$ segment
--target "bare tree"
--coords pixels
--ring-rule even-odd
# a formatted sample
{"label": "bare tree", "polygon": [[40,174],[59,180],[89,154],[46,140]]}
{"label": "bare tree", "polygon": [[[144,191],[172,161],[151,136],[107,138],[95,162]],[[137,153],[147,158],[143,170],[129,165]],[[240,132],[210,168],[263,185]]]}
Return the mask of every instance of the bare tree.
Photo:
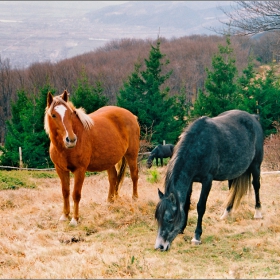
{"label": "bare tree", "polygon": [[231,5],[232,9],[230,10],[226,10],[221,7],[220,8],[229,19],[230,20],[226,22],[220,21],[227,26],[231,34],[238,35],[251,35],[267,31],[271,31],[280,30],[280,1],[234,1],[234,4]]}
{"label": "bare tree", "polygon": [[5,126],[6,116],[11,115],[10,111],[11,107],[10,104],[12,93],[12,80],[10,63],[9,59],[2,60],[0,56],[0,97],[1,95],[0,102],[0,143],[4,142],[4,138],[6,131],[6,124]]}

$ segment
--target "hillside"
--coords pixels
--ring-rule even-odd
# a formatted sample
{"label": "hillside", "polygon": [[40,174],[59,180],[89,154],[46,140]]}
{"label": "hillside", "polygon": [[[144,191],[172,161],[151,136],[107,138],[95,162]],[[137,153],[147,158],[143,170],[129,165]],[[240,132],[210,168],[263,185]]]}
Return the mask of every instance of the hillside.
{"label": "hillside", "polygon": [[168,252],[155,251],[154,246],[157,233],[157,225],[154,218],[155,207],[158,201],[157,188],[163,189],[163,182],[166,166],[158,169],[159,181],[151,184],[147,179],[150,175],[146,169],[141,170],[139,181],[139,199],[135,202],[131,200],[131,181],[126,177],[120,192],[120,199],[113,204],[106,203],[108,184],[106,172],[85,178],[80,206],[81,222],[76,228],[70,227],[67,222],[59,222],[62,206],[62,197],[58,178],[37,173],[27,175],[38,186],[34,189],[24,188],[0,191],[1,201],[0,208],[1,214],[0,245],[1,249],[0,268],[0,277],[4,279],[17,279],[21,278],[36,279],[40,278],[49,279],[92,278],[103,279],[154,279],[164,278],[171,279],[276,279],[280,276],[279,265],[279,218],[280,211],[279,174],[262,174],[261,197],[263,220],[253,220],[254,206],[254,197],[253,192],[247,195],[237,211],[226,220],[220,221],[224,208],[223,204],[228,194],[227,182],[215,182],[209,195],[206,211],[203,222],[202,244],[198,246],[191,245],[197,218],[196,206],[201,188],[199,184],[194,184],[192,199],[193,206],[189,214],[189,221],[184,234],[177,236]]}
{"label": "hillside", "polygon": [[[0,90],[0,143],[3,142],[5,131],[5,121],[11,117],[11,100],[16,100],[18,90],[23,88],[30,93],[38,93],[38,89],[45,86],[47,81],[57,90],[58,95],[66,88],[71,93],[74,89],[81,74],[84,68],[88,76],[90,84],[94,85],[97,80],[101,82],[104,88],[104,93],[109,99],[109,104],[116,104],[116,97],[124,82],[132,72],[137,61],[141,62],[144,66],[144,59],[148,58],[151,47],[151,43],[155,45],[156,40],[133,39],[129,38],[121,40],[114,40],[105,45],[105,46],[94,51],[55,63],[47,62],[37,62],[25,69],[12,69],[9,61],[4,60],[0,61],[0,74],[3,78]],[[168,40],[161,36],[161,51],[171,63],[164,68],[163,72],[171,70],[173,71],[166,84],[170,89],[170,95],[178,94],[184,86],[188,100],[195,99],[198,89],[204,86],[205,68],[211,66],[211,56],[218,51],[218,44],[225,44],[224,38],[216,35],[206,36],[201,36],[197,35]],[[244,68],[247,62],[248,56],[248,51],[251,46],[249,38],[233,38],[233,46],[236,50],[237,64],[238,69]]]}

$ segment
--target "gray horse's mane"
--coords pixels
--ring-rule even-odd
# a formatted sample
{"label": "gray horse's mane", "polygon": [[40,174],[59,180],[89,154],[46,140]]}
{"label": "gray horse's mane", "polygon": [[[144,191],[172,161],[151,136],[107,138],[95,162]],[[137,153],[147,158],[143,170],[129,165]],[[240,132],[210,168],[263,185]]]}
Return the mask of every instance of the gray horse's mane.
{"label": "gray horse's mane", "polygon": [[173,150],[173,155],[170,161],[169,160],[167,171],[165,175],[165,190],[169,190],[167,189],[174,185],[174,179],[177,179],[181,170],[180,166],[176,165],[178,166],[175,168],[175,164],[177,160],[181,157],[185,157],[184,152],[185,154],[186,148],[181,148],[186,145],[186,138],[187,138],[191,139],[191,143],[195,137],[207,121],[210,118],[206,116],[202,116],[195,119],[186,126],[179,137],[179,139]]}

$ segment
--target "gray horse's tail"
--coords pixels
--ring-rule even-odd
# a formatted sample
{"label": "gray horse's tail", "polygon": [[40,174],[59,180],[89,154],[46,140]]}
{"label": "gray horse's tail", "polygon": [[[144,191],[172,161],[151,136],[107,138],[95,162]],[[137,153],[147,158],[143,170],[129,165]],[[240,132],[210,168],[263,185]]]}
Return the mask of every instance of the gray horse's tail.
{"label": "gray horse's tail", "polygon": [[124,179],[126,167],[127,166],[127,162],[124,156],[116,165],[115,168],[116,166],[117,173],[116,190],[116,195],[118,195],[118,192],[122,183]]}
{"label": "gray horse's tail", "polygon": [[226,205],[227,209],[229,207],[235,209],[238,207],[243,196],[249,191],[250,191],[251,183],[251,172],[247,171],[239,177],[233,180],[229,193],[228,199],[227,200]]}

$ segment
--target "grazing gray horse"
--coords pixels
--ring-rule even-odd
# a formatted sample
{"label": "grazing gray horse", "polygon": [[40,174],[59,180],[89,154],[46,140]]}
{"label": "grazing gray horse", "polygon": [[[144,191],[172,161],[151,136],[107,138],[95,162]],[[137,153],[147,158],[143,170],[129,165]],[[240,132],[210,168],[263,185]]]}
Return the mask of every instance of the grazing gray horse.
{"label": "grazing gray horse", "polygon": [[263,158],[263,146],[264,138],[262,128],[256,116],[240,110],[231,110],[223,113],[214,118],[202,117],[194,121],[182,134],[179,141],[174,148],[174,153],[169,163],[165,179],[165,194],[158,190],[160,200],[156,208],[155,217],[158,223],[158,234],[156,239],[155,248],[164,251],[168,250],[172,242],[178,234],[183,232],[187,224],[193,182],[200,182],[202,185],[200,196],[197,206],[198,219],[194,237],[191,242],[197,245],[201,243],[200,239],[202,234],[202,221],[206,208],[206,204],[213,180],[220,181],[228,180],[230,192],[225,211],[221,218],[225,218],[229,214],[233,207],[237,207],[242,197],[247,191],[251,185],[251,174],[253,178],[252,182],[255,194],[255,218],[262,218],[260,210],[261,206],[259,194],[260,184],[260,169]]}

